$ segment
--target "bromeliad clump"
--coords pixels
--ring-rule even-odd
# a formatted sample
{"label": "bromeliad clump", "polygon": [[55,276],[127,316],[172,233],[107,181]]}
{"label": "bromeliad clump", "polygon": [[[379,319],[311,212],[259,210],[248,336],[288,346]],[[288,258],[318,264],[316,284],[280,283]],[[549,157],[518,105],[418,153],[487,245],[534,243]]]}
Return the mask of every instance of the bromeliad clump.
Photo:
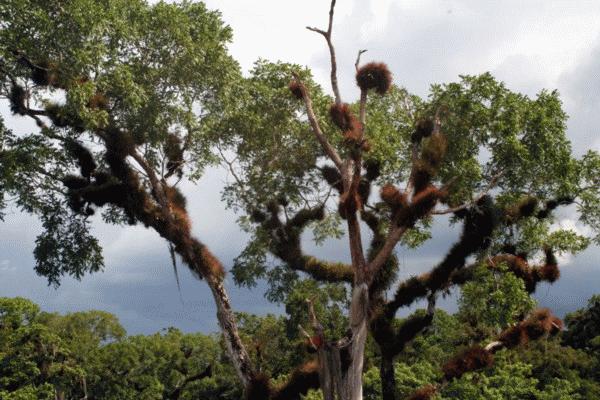
{"label": "bromeliad clump", "polygon": [[386,64],[382,63],[371,62],[358,69],[356,76],[356,81],[361,90],[366,91],[373,89],[379,94],[383,95],[387,93],[391,87],[392,81],[392,75]]}

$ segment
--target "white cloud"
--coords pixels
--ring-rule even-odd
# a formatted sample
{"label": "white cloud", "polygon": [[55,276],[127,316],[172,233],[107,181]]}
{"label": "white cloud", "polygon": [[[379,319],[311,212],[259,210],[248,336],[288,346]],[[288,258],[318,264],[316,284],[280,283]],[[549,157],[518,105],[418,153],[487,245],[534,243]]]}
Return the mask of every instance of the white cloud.
{"label": "white cloud", "polygon": [[6,259],[4,259],[0,261],[0,272],[11,272],[16,270],[16,268],[15,266],[11,264],[10,260]]}

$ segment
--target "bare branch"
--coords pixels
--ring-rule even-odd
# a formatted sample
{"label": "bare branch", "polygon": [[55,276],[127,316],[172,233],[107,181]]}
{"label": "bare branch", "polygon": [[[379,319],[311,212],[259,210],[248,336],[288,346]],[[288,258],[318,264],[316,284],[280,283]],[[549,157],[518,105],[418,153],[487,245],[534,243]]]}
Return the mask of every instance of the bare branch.
{"label": "bare branch", "polygon": [[504,346],[504,343],[500,341],[493,341],[484,347],[485,350],[490,352],[494,352],[498,349]]}
{"label": "bare branch", "polygon": [[306,299],[306,302],[308,306],[309,310],[309,315],[312,326],[315,331],[320,337],[324,339],[324,329],[322,325],[319,321],[315,313],[313,301],[310,299]]}
{"label": "bare branch", "polygon": [[326,40],[330,52],[331,66],[331,78],[332,90],[334,94],[336,104],[341,104],[342,102],[340,93],[338,85],[337,72],[337,64],[335,50],[331,39],[335,4],[336,4],[336,0],[332,0],[330,6],[329,17],[328,30],[324,31],[320,29],[312,27],[305,27],[309,30],[323,35]]}
{"label": "bare branch", "polygon": [[361,90],[360,105],[359,114],[359,118],[361,125],[361,141],[363,138],[366,125],[366,107],[368,94],[367,90]]}
{"label": "bare branch", "polygon": [[299,323],[298,328],[299,330],[302,335],[306,337],[312,347],[316,350],[318,349],[318,347],[316,343],[315,343],[313,338]]}
{"label": "bare branch", "polygon": [[340,171],[343,172],[343,163],[341,158],[335,148],[331,145],[321,129],[313,108],[310,96],[306,87],[297,74],[293,73],[294,78],[302,89],[302,94],[306,109],[308,118],[313,132],[325,152]]}
{"label": "bare branch", "polygon": [[365,49],[360,49],[358,52],[357,58],[355,64],[355,69],[358,71],[359,66],[361,57],[362,55],[363,54],[369,50]]}

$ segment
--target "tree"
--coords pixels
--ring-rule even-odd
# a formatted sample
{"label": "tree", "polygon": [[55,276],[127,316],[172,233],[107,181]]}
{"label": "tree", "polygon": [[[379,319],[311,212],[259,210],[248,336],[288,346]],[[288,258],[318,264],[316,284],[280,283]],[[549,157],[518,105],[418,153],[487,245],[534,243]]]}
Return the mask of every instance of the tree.
{"label": "tree", "polygon": [[173,400],[199,398],[215,400],[219,398],[234,399],[241,395],[239,385],[232,384],[234,373],[228,365],[220,363],[221,351],[217,338],[200,334],[184,334],[176,329],[171,328],[165,332],[147,336],[140,335],[128,337],[121,341],[108,344],[98,348],[93,365],[88,369],[90,397],[106,399],[166,399]]}
{"label": "tree", "polygon": [[[327,338],[321,321],[313,316],[311,324],[319,339],[317,347],[321,385],[325,398],[361,399],[361,380],[367,331],[372,334],[380,349],[382,392],[385,399],[394,399],[394,360],[408,343],[432,323],[436,297],[472,279],[480,263],[493,270],[504,267],[520,280],[530,294],[541,281],[555,282],[559,275],[556,253],[575,253],[598,241],[599,157],[593,150],[578,160],[573,156],[565,131],[565,117],[557,91],[542,91],[534,98],[512,92],[489,74],[461,77],[460,82],[433,86],[429,99],[420,99],[393,85],[386,65],[379,63],[360,64],[361,50],[358,55],[356,80],[362,94],[355,104],[344,103],[339,90],[332,30],[335,2],[331,3],[328,30],[308,28],[325,37],[331,56],[331,98],[311,80],[309,72],[297,66],[258,62],[248,81],[248,88],[238,96],[237,112],[214,123],[222,141],[221,158],[233,178],[224,195],[230,207],[245,213],[240,222],[253,238],[234,265],[234,276],[239,284],[252,286],[258,278],[266,278],[272,286],[266,296],[280,302],[296,280],[306,276],[321,282],[351,285],[352,293],[346,335]],[[463,226],[461,236],[443,260],[428,272],[396,283],[397,260],[393,251],[398,244],[414,248],[427,239],[433,219],[444,215]],[[311,228],[318,242],[328,237],[342,237],[343,222],[349,244],[350,262],[321,260],[305,252],[301,234]],[[592,228],[593,236],[585,237],[568,230],[553,230],[554,212],[559,206],[575,208],[581,222]],[[530,328],[555,333],[559,322],[544,311],[537,311],[513,327],[502,326],[506,335]],[[428,300],[427,312],[417,313],[399,324],[394,317],[400,308],[411,306],[418,300]],[[284,97],[283,87],[291,79],[289,88],[299,103]],[[369,246],[363,247],[364,229],[370,234]],[[386,295],[393,284],[398,285],[390,299]],[[491,356],[489,349],[482,348],[481,357]],[[465,265],[472,256],[478,260],[474,265]],[[373,199],[374,189],[380,189],[379,199]],[[500,347],[511,344],[500,340]]]}
{"label": "tree", "polygon": [[84,385],[85,376],[82,366],[59,335],[40,321],[39,310],[38,306],[23,298],[8,299],[0,297],[0,398],[31,400],[38,399],[63,399],[74,387],[79,393]]}
{"label": "tree", "polygon": [[[600,238],[600,156],[593,152],[575,160],[565,133],[565,116],[557,93],[544,91],[533,99],[511,92],[489,74],[462,77],[460,82],[433,86],[431,97],[422,100],[393,85],[390,71],[383,63],[360,64],[361,50],[356,63],[360,99],[355,105],[342,102],[332,35],[335,0],[331,2],[328,30],[309,28],[325,38],[331,55],[331,98],[312,81],[308,70],[295,66],[259,62],[249,78],[242,79],[224,47],[231,34],[216,15],[200,4],[153,5],[137,2],[79,0],[67,3],[12,0],[0,6],[0,18],[7,22],[0,30],[2,94],[10,100],[12,112],[37,121],[41,131],[18,137],[2,129],[2,191],[16,196],[19,207],[40,216],[47,231],[36,241],[37,270],[56,284],[63,273],[78,277],[102,268],[98,242],[88,234],[89,216],[105,206],[103,217],[110,222],[140,223],[160,234],[193,272],[207,281],[213,295],[228,354],[248,399],[295,399],[319,386],[325,399],[362,399],[365,350],[369,333],[380,351],[381,394],[387,399],[394,398],[394,361],[410,342],[433,323],[437,296],[472,279],[478,263],[495,270],[501,264],[521,279],[530,293],[540,281],[553,281],[559,277],[555,253],[578,251]],[[347,317],[338,312],[320,313],[329,297],[308,298],[305,325],[300,328],[317,358],[305,360],[281,383],[254,366],[240,335],[223,283],[224,267],[191,232],[185,200],[176,187],[177,179],[194,178],[215,156],[220,158],[235,179],[225,192],[225,202],[243,213],[241,223],[254,237],[233,268],[237,281],[248,285],[265,276],[274,284],[268,295],[298,310],[299,273],[332,287],[351,286]],[[485,346],[471,343],[443,366],[443,383],[422,388],[415,394],[425,399],[464,376],[491,365],[494,352],[557,333],[560,322],[547,311],[536,311],[504,330]],[[441,214],[462,225],[462,234],[444,258],[428,272],[396,283],[398,264],[394,251],[399,244],[415,248],[429,237],[432,220]],[[301,235],[311,226],[318,240],[341,235],[345,224],[351,262],[330,262],[305,254]],[[584,238],[569,231],[550,231],[554,209],[572,204],[596,236]],[[428,307],[399,322],[395,317],[399,309],[426,299]],[[147,386],[149,397],[162,392],[162,382],[153,377]],[[262,334],[278,327],[266,324],[255,331]],[[57,104],[51,94],[65,95],[65,102]],[[280,263],[267,269],[268,254]],[[78,164],[79,174],[64,173]],[[370,234],[369,246],[364,246],[365,230]],[[537,266],[537,253],[546,253]],[[327,315],[338,323],[328,326]]]}
{"label": "tree", "polygon": [[567,326],[567,330],[563,336],[565,343],[571,347],[583,349],[597,347],[600,343],[600,295],[596,295],[589,299],[587,307],[569,314],[565,317],[565,322]]}
{"label": "tree", "polygon": [[198,398],[209,399],[238,399],[241,395],[240,385],[236,384],[233,368],[222,362],[223,352],[218,338],[199,334],[184,334],[174,328],[160,334],[125,337],[125,332],[114,315],[99,311],[80,312],[63,315],[40,312],[39,307],[28,300],[20,298],[0,298],[0,399],[78,399],[85,398],[108,399],[167,399],[172,400]]}
{"label": "tree", "polygon": [[22,210],[40,216],[45,231],[35,242],[36,271],[56,286],[64,273],[80,278],[84,273],[100,271],[103,262],[99,243],[89,232],[90,216],[104,208],[103,220],[113,223],[140,223],[161,235],[169,245],[174,258],[176,253],[193,272],[208,283],[217,306],[217,313],[231,359],[243,384],[249,381],[252,368],[238,334],[228,296],[223,285],[224,267],[206,246],[192,235],[185,200],[176,186],[182,178],[195,176],[211,158],[202,128],[202,115],[220,111],[230,83],[238,79],[238,66],[226,52],[226,44],[231,38],[231,30],[223,24],[218,13],[207,10],[203,3],[157,4],[152,6],[142,1],[26,1],[14,0],[0,4],[0,94],[10,101],[11,110],[15,115],[34,119],[40,131],[16,137],[2,126],[1,164],[2,194],[16,197],[16,203]]}

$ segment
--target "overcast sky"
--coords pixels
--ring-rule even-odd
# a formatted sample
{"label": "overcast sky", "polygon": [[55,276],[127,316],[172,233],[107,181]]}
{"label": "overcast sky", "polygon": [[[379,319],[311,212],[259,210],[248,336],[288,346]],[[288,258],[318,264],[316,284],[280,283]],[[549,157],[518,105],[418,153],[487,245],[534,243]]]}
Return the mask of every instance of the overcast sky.
{"label": "overcast sky", "polygon": [[[338,0],[334,30],[334,41],[337,49],[342,95],[346,101],[354,100],[358,94],[353,79],[354,62],[358,49],[368,49],[362,61],[375,60],[388,62],[397,84],[425,97],[430,84],[457,80],[459,74],[476,74],[488,71],[507,83],[509,88],[533,96],[543,88],[559,89],[569,116],[568,132],[577,155],[590,148],[600,150],[600,137],[594,129],[595,118],[600,106],[600,1],[516,0],[493,1],[489,0]],[[194,279],[184,268],[180,269],[181,297],[177,289],[165,242],[154,233],[140,227],[126,228],[108,226],[99,222],[93,226],[104,248],[105,272],[82,278],[81,283],[67,278],[58,289],[47,287],[45,280],[35,275],[32,251],[40,226],[36,219],[12,210],[0,228],[0,296],[25,296],[39,303],[44,310],[64,312],[91,309],[102,309],[116,314],[130,333],[151,333],[172,325],[187,331],[216,331],[215,307],[205,284]],[[322,37],[306,30],[304,26],[326,27],[329,2],[325,0],[307,0],[300,2],[285,0],[207,0],[208,7],[221,9],[224,20],[234,29],[234,40],[229,49],[246,72],[258,58],[298,63],[312,68],[317,80],[328,88],[328,54]],[[245,237],[236,226],[234,215],[221,205],[219,191],[227,177],[222,171],[210,170],[195,188],[186,188],[194,232],[228,265],[244,246]],[[555,284],[541,286],[535,294],[539,302],[562,314],[582,306],[591,295],[600,291],[599,249],[592,248],[565,263],[561,280]],[[459,235],[442,221],[434,227],[434,238],[418,252],[401,252],[402,275],[406,276],[436,262]],[[234,309],[262,314],[279,310],[263,298],[264,286],[254,290],[238,289],[227,279]],[[6,104],[1,104],[0,111],[8,126],[18,132],[34,129],[34,125],[9,115]],[[330,258],[345,258],[345,243],[332,243],[313,251]],[[211,207],[194,207],[194,198],[200,198]],[[577,226],[563,213],[563,224]],[[453,310],[452,300],[445,305]]]}

